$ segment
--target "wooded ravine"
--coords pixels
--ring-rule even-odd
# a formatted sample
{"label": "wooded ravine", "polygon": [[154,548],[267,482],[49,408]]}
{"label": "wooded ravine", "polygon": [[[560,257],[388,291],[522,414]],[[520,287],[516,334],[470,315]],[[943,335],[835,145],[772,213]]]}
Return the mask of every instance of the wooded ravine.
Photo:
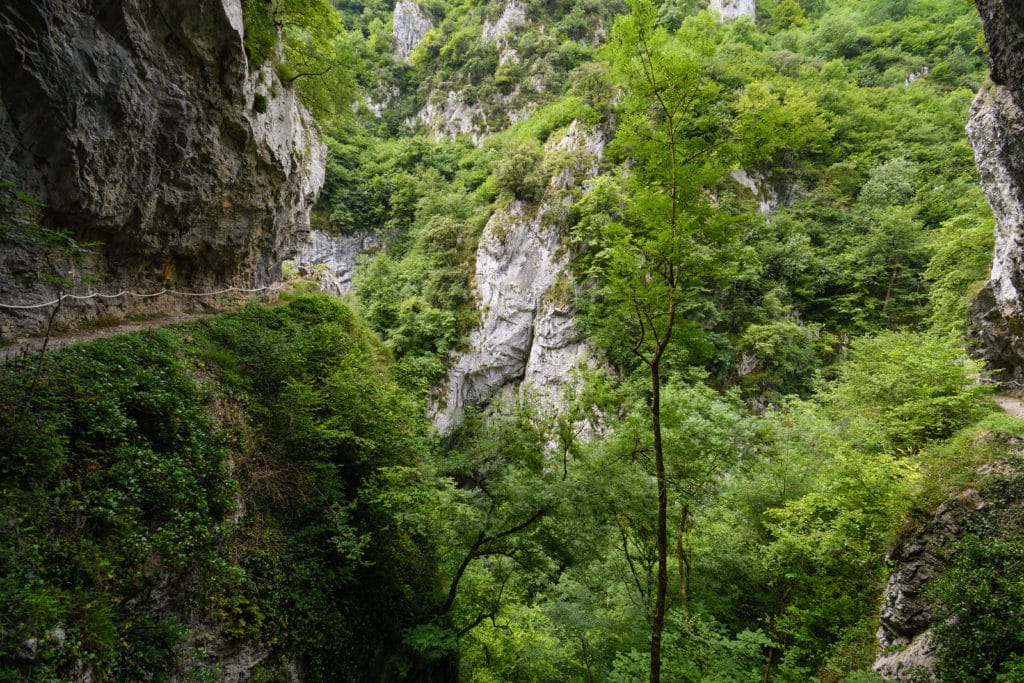
{"label": "wooded ravine", "polygon": [[372,681],[782,683],[1024,681],[1024,251],[1024,11],[1012,0],[564,0],[121,0],[0,5],[0,366],[0,681]]}

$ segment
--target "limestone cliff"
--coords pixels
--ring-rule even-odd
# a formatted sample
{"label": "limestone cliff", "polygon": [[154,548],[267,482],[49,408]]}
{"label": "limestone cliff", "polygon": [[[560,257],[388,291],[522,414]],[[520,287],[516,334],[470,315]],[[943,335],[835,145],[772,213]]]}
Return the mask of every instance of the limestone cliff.
{"label": "limestone cliff", "polygon": [[922,679],[923,671],[932,671],[936,662],[936,652],[932,640],[933,606],[924,591],[928,580],[940,572],[952,545],[961,537],[967,519],[975,512],[985,507],[985,502],[975,489],[970,489],[942,504],[931,519],[889,552],[885,560],[894,568],[883,596],[877,635],[880,650],[873,669],[886,679],[910,683]]}
{"label": "limestone cliff", "polygon": [[433,26],[429,18],[418,5],[410,0],[399,0],[394,8],[392,21],[393,31],[393,44],[396,55],[406,60],[411,52]]}
{"label": "limestone cliff", "polygon": [[576,327],[570,302],[571,275],[569,269],[571,256],[564,242],[565,215],[572,200],[572,193],[597,172],[597,162],[603,152],[604,138],[574,122],[563,137],[548,146],[548,152],[559,152],[570,161],[553,175],[543,198],[536,206],[516,200],[494,213],[486,226],[477,251],[475,278],[480,322],[471,333],[467,350],[455,358],[448,376],[431,409],[436,426],[443,432],[454,426],[467,406],[486,406],[501,393],[525,384],[534,393],[541,408],[556,405],[573,368],[586,363],[589,347]]}
{"label": "limestone cliff", "polygon": [[500,16],[493,22],[485,19],[481,38],[486,42],[498,39],[506,35],[517,26],[526,23],[527,18],[526,9],[526,4],[520,0],[511,0],[504,8]]}
{"label": "limestone cliff", "polygon": [[1021,297],[1024,283],[1024,157],[1024,5],[1010,0],[977,0],[990,50],[992,83],[979,93],[973,104],[967,130],[972,143],[982,184],[996,219],[995,249],[990,280],[972,304],[972,322],[980,341],[980,350],[992,366],[1005,372],[1006,378],[1019,382],[1024,378],[1024,301]]}
{"label": "limestone cliff", "polygon": [[755,0],[710,0],[710,7],[723,21],[731,21],[744,16],[754,20],[756,16],[756,9]]}
{"label": "limestone cliff", "polygon": [[312,230],[307,239],[300,247],[293,261],[299,276],[314,278],[322,291],[339,296],[351,290],[359,256],[366,254],[372,254],[382,249],[382,241],[376,232],[365,230],[346,235],[337,235],[318,230]]}
{"label": "limestone cliff", "polygon": [[[244,46],[241,1],[129,0],[51,1],[0,4],[0,178],[45,204],[44,223],[69,229],[78,240],[98,241],[98,253],[86,264],[88,273],[103,273],[103,283],[79,287],[108,291],[209,290],[228,286],[262,286],[279,279],[281,260],[293,250],[308,227],[309,211],[322,185],[325,153],[312,119],[268,66],[258,68],[248,62]],[[38,276],[55,270],[53,256],[38,244],[4,244],[0,259],[0,303],[29,304],[53,298],[55,290]],[[183,299],[167,295],[150,299],[126,296],[65,305],[70,320],[180,306]],[[0,312],[0,336],[36,330],[50,310],[6,311]]]}

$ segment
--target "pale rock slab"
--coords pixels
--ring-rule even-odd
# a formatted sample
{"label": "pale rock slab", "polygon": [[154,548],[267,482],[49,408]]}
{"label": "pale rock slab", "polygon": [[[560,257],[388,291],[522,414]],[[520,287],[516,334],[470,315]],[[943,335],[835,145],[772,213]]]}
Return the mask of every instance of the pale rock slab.
{"label": "pale rock slab", "polygon": [[572,257],[564,242],[565,221],[559,217],[571,202],[571,190],[596,173],[604,145],[603,137],[574,122],[562,138],[548,146],[548,152],[568,152],[576,160],[551,177],[545,196],[536,207],[516,200],[494,213],[485,228],[477,252],[475,279],[480,322],[471,333],[467,350],[455,357],[446,381],[433,400],[430,411],[438,431],[447,432],[458,422],[467,406],[485,406],[510,387],[522,386],[544,408],[557,407],[574,368],[586,365],[591,354],[587,342],[576,328],[573,308],[564,293],[569,288],[563,278],[572,278],[568,270]]}
{"label": "pale rock slab", "polygon": [[478,106],[471,106],[466,103],[461,92],[452,90],[447,92],[446,98],[441,102],[430,101],[420,110],[415,119],[406,123],[411,126],[417,121],[431,131],[435,140],[462,135],[468,135],[474,144],[480,144],[488,129],[486,116]]}
{"label": "pale rock slab", "polygon": [[766,179],[756,172],[749,172],[743,169],[738,169],[731,172],[731,177],[738,183],[750,191],[758,201],[759,210],[767,223],[771,214],[780,204],[778,192]]}
{"label": "pale rock slab", "polygon": [[399,0],[394,8],[392,21],[393,31],[393,45],[396,55],[402,59],[407,59],[412,51],[433,27],[431,20],[418,5],[410,0]]}
{"label": "pale rock slab", "polygon": [[484,20],[482,35],[483,43],[498,39],[508,34],[516,27],[526,23],[526,4],[520,0],[512,0],[505,7],[502,13],[494,23]]}
{"label": "pale rock slab", "polygon": [[719,15],[722,21],[732,21],[741,17],[750,17],[752,20],[756,18],[756,7],[755,0],[710,0],[710,9]]}
{"label": "pale rock slab", "polygon": [[[351,290],[359,256],[376,252],[382,248],[382,242],[375,232],[366,230],[346,235],[337,235],[313,229],[293,260],[302,275],[315,275],[323,291],[339,296]],[[321,275],[319,266],[327,270]]]}

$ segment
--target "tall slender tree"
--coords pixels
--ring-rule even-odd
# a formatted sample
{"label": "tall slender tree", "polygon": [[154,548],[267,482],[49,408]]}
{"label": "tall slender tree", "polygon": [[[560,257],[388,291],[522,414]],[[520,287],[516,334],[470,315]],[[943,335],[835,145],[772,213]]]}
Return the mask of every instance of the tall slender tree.
{"label": "tall slender tree", "polygon": [[658,25],[656,6],[649,0],[633,0],[631,13],[616,23],[609,49],[610,59],[624,86],[621,120],[614,149],[620,157],[631,160],[625,182],[630,194],[623,222],[607,225],[595,263],[601,271],[603,285],[597,295],[600,333],[630,340],[631,353],[649,372],[651,438],[657,493],[656,555],[657,563],[650,654],[650,681],[660,681],[662,632],[665,620],[668,579],[668,487],[662,429],[662,385],[667,356],[682,336],[699,328],[711,283],[720,277],[728,259],[723,243],[730,240],[729,223],[715,210],[709,190],[722,180],[729,167],[729,118],[719,105],[723,96],[709,69],[714,51],[714,24],[686,25],[674,36]]}

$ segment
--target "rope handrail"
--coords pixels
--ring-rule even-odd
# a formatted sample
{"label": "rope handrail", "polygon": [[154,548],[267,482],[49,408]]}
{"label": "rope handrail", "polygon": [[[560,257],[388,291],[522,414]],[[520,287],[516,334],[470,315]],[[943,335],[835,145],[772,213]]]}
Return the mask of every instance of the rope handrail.
{"label": "rope handrail", "polygon": [[255,293],[263,291],[274,291],[285,287],[284,283],[278,283],[256,288],[229,287],[224,289],[207,292],[188,292],[169,289],[163,289],[157,292],[149,293],[141,293],[125,290],[112,294],[106,294],[99,292],[95,292],[85,295],[67,293],[51,301],[28,305],[20,305],[0,303],[0,308],[8,309],[27,310],[43,308],[59,304],[66,299],[85,300],[94,298],[111,299],[127,296],[131,296],[139,298],[150,298],[168,294],[189,297],[201,297],[218,295],[232,292],[249,293]]}

